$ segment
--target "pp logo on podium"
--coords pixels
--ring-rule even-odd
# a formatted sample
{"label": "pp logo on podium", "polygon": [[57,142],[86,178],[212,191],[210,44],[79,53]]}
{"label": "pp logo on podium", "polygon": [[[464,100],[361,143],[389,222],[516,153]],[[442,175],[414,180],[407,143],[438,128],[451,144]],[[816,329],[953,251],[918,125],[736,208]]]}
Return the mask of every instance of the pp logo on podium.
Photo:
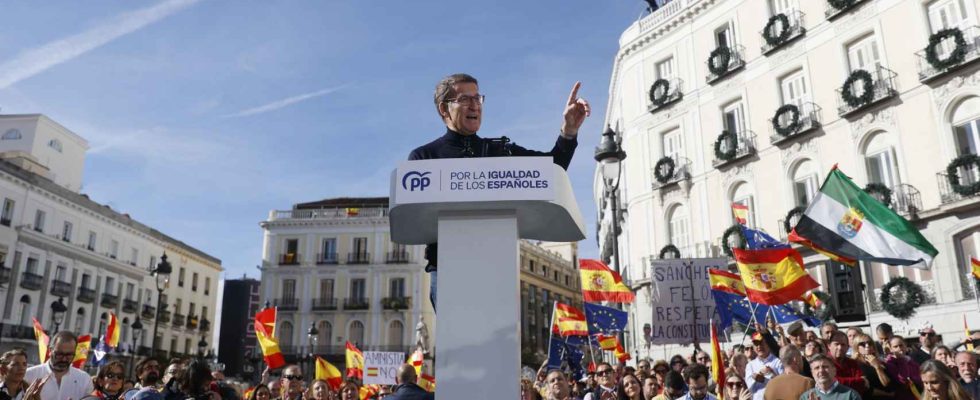
{"label": "pp logo on podium", "polygon": [[430,178],[425,176],[432,172],[427,172],[421,173],[417,171],[410,171],[403,176],[402,181],[403,189],[411,191],[419,190],[420,192],[425,190],[431,183]]}

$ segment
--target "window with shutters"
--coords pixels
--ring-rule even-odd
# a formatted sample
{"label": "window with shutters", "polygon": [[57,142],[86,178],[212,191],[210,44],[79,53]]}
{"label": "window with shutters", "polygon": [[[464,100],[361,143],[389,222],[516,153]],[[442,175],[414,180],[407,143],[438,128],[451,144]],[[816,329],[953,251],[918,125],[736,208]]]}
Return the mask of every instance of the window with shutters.
{"label": "window with shutters", "polygon": [[282,293],[283,299],[296,299],[296,279],[284,279],[283,282],[283,291]]}
{"label": "window with shutters", "polygon": [[963,30],[969,28],[972,24],[968,13],[966,0],[938,0],[928,4],[928,15],[931,32],[934,33],[944,29],[953,28],[959,28]]}
{"label": "window with shutters", "polygon": [[680,129],[675,129],[668,132],[663,135],[663,148],[664,156],[674,159],[676,162],[683,153],[682,137]]}
{"label": "window with shutters", "polygon": [[796,9],[795,0],[769,0],[770,9],[773,15],[782,14],[790,14],[790,12]]}
{"label": "window with shutters", "polygon": [[46,214],[43,210],[36,210],[34,225],[33,229],[38,232],[42,232],[43,234],[45,221]]}
{"label": "window with shutters", "polygon": [[865,148],[865,164],[867,169],[868,179],[868,183],[878,183],[890,188],[894,188],[899,181],[894,148],[889,141],[888,134],[881,132],[874,135],[868,142]]}
{"label": "window with shutters", "polygon": [[389,291],[389,297],[397,298],[401,298],[405,297],[405,278],[394,278],[390,280]]}
{"label": "window with shutters", "polygon": [[806,207],[815,195],[818,190],[818,176],[813,162],[809,160],[805,160],[797,164],[792,174],[793,182],[795,205]]}
{"label": "window with shutters", "polygon": [[782,100],[782,104],[793,104],[802,108],[804,102],[808,100],[808,86],[802,69],[801,69],[783,78],[780,82]]}
{"label": "window with shutters", "polygon": [[668,80],[674,77],[674,60],[672,56],[660,62],[656,63],[656,71],[657,79],[664,79]]}
{"label": "window with shutters", "polygon": [[881,58],[876,39],[872,33],[856,41],[847,47],[848,58],[848,63],[849,71],[852,72],[861,69],[870,72],[874,75],[877,71],[877,67],[881,65]]}
{"label": "window with shutters", "polygon": [[[736,203],[748,207],[748,212],[746,218],[746,225],[750,227],[755,227],[755,213],[754,196],[752,191],[748,184],[743,182],[737,185],[732,192],[732,203]],[[735,222],[733,215],[733,223]]]}
{"label": "window with shutters", "polygon": [[715,30],[715,37],[716,47],[724,47],[733,48],[736,43],[734,35],[734,31],[731,23],[726,23]]}
{"label": "window with shutters", "polygon": [[366,281],[362,278],[357,279],[352,279],[350,285],[350,298],[353,300],[360,300],[366,298]]}
{"label": "window with shutters", "polygon": [[682,256],[686,255],[686,250],[689,246],[690,234],[689,222],[686,207],[682,205],[676,205],[670,212],[668,216],[668,236],[670,243],[677,247],[681,251]]}
{"label": "window with shutters", "polygon": [[[746,127],[744,109],[743,103],[741,101],[737,101],[730,104],[723,109],[723,126],[725,130],[738,134],[746,131]],[[721,149],[724,151],[728,149]]]}
{"label": "window with shutters", "polygon": [[324,299],[329,299],[334,297],[334,279],[321,279],[319,287],[320,287],[320,297]]}

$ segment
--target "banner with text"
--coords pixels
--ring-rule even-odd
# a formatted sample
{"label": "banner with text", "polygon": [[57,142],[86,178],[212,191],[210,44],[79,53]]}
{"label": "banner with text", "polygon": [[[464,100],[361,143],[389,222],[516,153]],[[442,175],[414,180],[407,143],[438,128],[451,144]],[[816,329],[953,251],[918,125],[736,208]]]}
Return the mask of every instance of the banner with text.
{"label": "banner with text", "polygon": [[695,339],[700,343],[708,343],[710,338],[709,319],[718,319],[709,281],[708,268],[726,269],[729,261],[724,258],[701,258],[699,259],[675,259],[653,260],[651,267],[652,322],[649,334],[644,331],[645,339],[649,344],[661,345],[666,344],[691,344]]}
{"label": "banner with text", "polygon": [[397,352],[389,352],[363,351],[364,361],[363,384],[382,384],[391,385],[396,384],[395,379],[398,367],[402,365],[406,357],[405,353]]}

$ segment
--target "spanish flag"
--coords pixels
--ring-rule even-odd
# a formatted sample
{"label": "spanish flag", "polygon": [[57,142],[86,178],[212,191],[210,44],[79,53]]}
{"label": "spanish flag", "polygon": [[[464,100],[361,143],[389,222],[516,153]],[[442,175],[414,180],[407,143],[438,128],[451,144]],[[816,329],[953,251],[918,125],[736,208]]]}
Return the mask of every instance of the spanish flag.
{"label": "spanish flag", "polygon": [[745,287],[740,276],[737,274],[727,271],[716,269],[709,269],[709,282],[711,289],[745,297]]}
{"label": "spanish flag", "polygon": [[798,299],[807,291],[819,287],[818,283],[804,270],[802,258],[796,250],[789,248],[780,248],[776,249],[765,249],[751,250],[733,249],[736,260],[749,301],[769,305],[780,305]]}
{"label": "spanish flag", "polygon": [[801,300],[812,308],[816,308],[820,307],[823,303],[816,294],[812,290],[802,296]]}
{"label": "spanish flag", "polygon": [[50,342],[49,337],[44,331],[41,325],[36,318],[33,318],[33,324],[35,336],[38,344],[38,350],[40,363],[46,362],[48,358],[49,342]]}
{"label": "spanish flag", "polygon": [[614,335],[609,335],[597,334],[597,340],[601,349],[604,350],[611,351],[617,349],[620,345],[618,338]]}
{"label": "spanish flag", "polygon": [[422,374],[418,378],[417,385],[421,387],[428,392],[435,392],[435,379],[432,375]]}
{"label": "spanish flag", "polygon": [[588,336],[588,328],[585,315],[582,311],[572,306],[555,302],[553,317],[553,321],[552,332],[562,337],[571,336]]}
{"label": "spanish flag", "polygon": [[115,314],[111,312],[109,312],[108,322],[105,334],[105,338],[106,344],[110,347],[114,348],[118,347],[120,339],[120,329],[117,318]]}
{"label": "spanish flag", "polygon": [[735,220],[738,224],[745,225],[747,224],[748,220],[747,221],[749,210],[748,206],[738,203],[732,203],[732,209]]}
{"label": "spanish flag", "polygon": [[421,375],[421,369],[423,364],[424,358],[424,354],[421,348],[417,348],[409,357],[407,363],[411,365],[415,368],[417,377]]}
{"label": "spanish flag", "polygon": [[[709,321],[710,329],[710,334],[711,358],[712,362],[711,367],[711,375],[714,382],[726,382],[725,367],[722,356],[722,352],[716,328],[712,320]],[[724,390],[719,390],[719,400],[724,400]]]}
{"label": "spanish flag", "polygon": [[360,400],[367,400],[376,395],[380,392],[380,386],[372,384],[368,385],[361,386],[359,390],[359,394]]}
{"label": "spanish flag", "polygon": [[617,347],[614,350],[614,355],[616,359],[625,364],[626,361],[632,359],[631,355],[627,352],[624,349],[620,343],[617,343]]}
{"label": "spanish flag", "polygon": [[250,387],[247,389],[245,391],[242,398],[245,399],[251,399],[252,392],[253,393],[256,389],[258,387],[254,386],[252,387]]}
{"label": "spanish flag", "polygon": [[852,267],[856,265],[856,260],[839,255],[822,248],[818,246],[811,241],[802,237],[797,234],[794,228],[788,235],[787,240],[790,242],[799,244],[808,248],[820,254],[825,256],[834,261],[842,263]]}
{"label": "spanish flag", "polygon": [[355,345],[348,341],[346,343],[346,376],[363,379],[364,358],[362,352]]}
{"label": "spanish flag", "polygon": [[319,356],[316,356],[315,379],[326,381],[331,390],[338,391],[343,383],[343,377],[340,371],[333,365]]}
{"label": "spanish flag", "polygon": [[971,271],[974,278],[980,280],[980,261],[975,258],[971,257]]}
{"label": "spanish flag", "polygon": [[604,301],[616,303],[632,303],[635,297],[634,293],[623,283],[620,275],[612,270],[599,260],[585,259],[580,259],[580,271],[584,301],[591,302],[599,302]]}
{"label": "spanish flag", "polygon": [[257,313],[254,320],[255,333],[266,363],[270,369],[282,368],[286,363],[275,336],[276,310],[273,306],[262,310]]}
{"label": "spanish flag", "polygon": [[76,349],[75,356],[72,362],[73,367],[81,369],[84,365],[87,359],[88,355],[91,345],[91,335],[82,335],[77,338],[77,344]]}
{"label": "spanish flag", "polygon": [[359,214],[359,208],[346,208],[346,212],[347,216],[351,217],[360,215]]}

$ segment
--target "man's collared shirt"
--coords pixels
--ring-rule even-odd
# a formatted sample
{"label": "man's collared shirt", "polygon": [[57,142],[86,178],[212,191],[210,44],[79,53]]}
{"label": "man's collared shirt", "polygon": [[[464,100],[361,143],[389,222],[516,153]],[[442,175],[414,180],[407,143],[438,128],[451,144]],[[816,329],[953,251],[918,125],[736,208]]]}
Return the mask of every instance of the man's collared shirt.
{"label": "man's collared shirt", "polygon": [[[746,374],[744,378],[746,382],[751,382],[749,389],[753,394],[753,400],[764,400],[764,389],[769,380],[783,373],[783,367],[781,361],[771,352],[765,360],[761,360],[758,356],[747,364],[746,369]],[[757,382],[753,376],[757,373],[763,371],[767,367],[773,370],[773,374],[769,376],[765,376],[763,382]]]}
{"label": "man's collared shirt", "polygon": [[820,400],[861,400],[861,397],[858,392],[850,388],[835,381],[828,391],[823,391],[818,385],[812,389],[806,391],[800,396],[799,400],[808,400],[811,393],[815,393]]}
{"label": "man's collared shirt", "polygon": [[[40,394],[41,400],[78,400],[90,395],[94,390],[92,379],[88,374],[81,370],[70,366],[69,369],[61,379],[60,386],[57,380],[53,375],[43,387]],[[48,363],[44,363],[27,369],[25,376],[25,382],[33,382],[46,376],[53,373]]]}
{"label": "man's collared shirt", "polygon": [[958,379],[963,388],[971,395],[973,399],[980,399],[980,380],[976,380],[976,379],[969,383],[965,383],[963,379]]}

